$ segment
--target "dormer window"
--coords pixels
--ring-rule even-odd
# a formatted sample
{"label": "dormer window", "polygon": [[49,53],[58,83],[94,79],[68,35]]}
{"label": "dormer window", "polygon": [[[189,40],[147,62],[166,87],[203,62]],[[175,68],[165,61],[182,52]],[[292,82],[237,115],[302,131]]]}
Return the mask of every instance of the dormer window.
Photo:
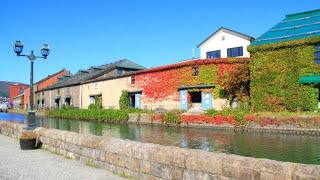
{"label": "dormer window", "polygon": [[320,64],[320,45],[316,45],[318,46],[315,46],[315,50],[314,54],[315,58],[315,62],[316,64]]}
{"label": "dormer window", "polygon": [[228,48],[227,51],[227,57],[234,57],[243,56],[243,48],[242,46],[240,47]]}
{"label": "dormer window", "polygon": [[199,76],[199,68],[197,67],[192,67],[192,76]]}
{"label": "dormer window", "polygon": [[121,69],[117,69],[117,75],[119,75],[123,74],[123,70]]}

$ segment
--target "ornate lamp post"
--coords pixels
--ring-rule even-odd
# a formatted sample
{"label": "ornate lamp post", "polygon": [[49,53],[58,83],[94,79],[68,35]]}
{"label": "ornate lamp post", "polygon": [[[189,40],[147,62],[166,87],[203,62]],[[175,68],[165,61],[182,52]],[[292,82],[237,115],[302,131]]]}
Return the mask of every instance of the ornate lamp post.
{"label": "ornate lamp post", "polygon": [[31,130],[35,128],[36,126],[35,115],[34,106],[33,87],[33,65],[34,61],[38,58],[41,58],[46,59],[50,52],[49,46],[46,44],[43,45],[41,49],[41,52],[42,56],[36,56],[33,54],[33,50],[31,50],[31,54],[29,55],[25,55],[21,54],[23,50],[23,45],[21,41],[16,41],[14,47],[14,51],[17,55],[18,56],[23,56],[27,57],[30,61],[31,63],[30,82],[30,97],[29,101],[30,107],[28,112],[27,125],[27,130]]}

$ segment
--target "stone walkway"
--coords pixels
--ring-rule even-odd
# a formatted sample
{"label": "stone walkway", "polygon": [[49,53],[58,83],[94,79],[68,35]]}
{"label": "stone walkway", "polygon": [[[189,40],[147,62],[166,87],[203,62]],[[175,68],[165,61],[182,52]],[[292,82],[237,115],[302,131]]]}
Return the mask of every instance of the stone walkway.
{"label": "stone walkway", "polygon": [[76,179],[106,179],[110,180],[119,179],[124,179],[117,175],[102,169],[98,169],[87,166],[82,164],[78,161],[66,159],[62,156],[53,154],[47,151],[43,150],[20,150],[19,144],[17,140],[10,138],[6,136],[0,135],[0,179],[24,179],[22,180],[29,179],[67,180]]}

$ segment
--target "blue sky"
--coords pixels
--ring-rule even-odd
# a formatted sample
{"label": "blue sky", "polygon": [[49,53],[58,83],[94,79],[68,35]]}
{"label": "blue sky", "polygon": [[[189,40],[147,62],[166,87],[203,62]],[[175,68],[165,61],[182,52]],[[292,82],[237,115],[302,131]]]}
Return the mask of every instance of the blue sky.
{"label": "blue sky", "polygon": [[25,58],[16,56],[13,51],[13,45],[16,40],[20,40],[25,44],[23,54],[29,54],[32,48],[39,55],[42,44],[48,43],[52,51],[47,60],[39,59],[35,60],[34,80],[35,82],[64,68],[74,73],[79,69],[86,69],[93,65],[100,65],[125,58],[133,61],[148,68],[177,62],[192,57],[192,48],[195,48],[196,56],[199,56],[199,51],[196,46],[222,26],[251,36],[256,38],[280,21],[288,14],[296,13],[320,8],[320,0],[303,1],[299,0],[273,0],[257,1],[249,0],[245,1],[233,0],[225,1],[203,0],[67,0],[51,0],[46,1],[36,0],[2,0],[0,7],[1,20],[0,37],[0,55],[2,71],[1,81],[15,81],[29,84],[30,70],[30,62]]}

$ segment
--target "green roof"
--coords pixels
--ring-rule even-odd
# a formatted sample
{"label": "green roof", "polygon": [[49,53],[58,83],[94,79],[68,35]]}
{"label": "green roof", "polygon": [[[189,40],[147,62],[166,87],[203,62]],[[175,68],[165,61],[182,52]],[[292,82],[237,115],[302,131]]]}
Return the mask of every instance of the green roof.
{"label": "green roof", "polygon": [[285,19],[280,22],[268,31],[260,36],[256,40],[251,43],[251,46],[255,46],[286,41],[307,38],[316,36],[320,36],[320,9],[316,10],[310,11],[305,12],[287,15]]}
{"label": "green roof", "polygon": [[318,75],[303,76],[300,78],[299,82],[303,84],[318,83],[320,83],[320,74],[316,74]]}

